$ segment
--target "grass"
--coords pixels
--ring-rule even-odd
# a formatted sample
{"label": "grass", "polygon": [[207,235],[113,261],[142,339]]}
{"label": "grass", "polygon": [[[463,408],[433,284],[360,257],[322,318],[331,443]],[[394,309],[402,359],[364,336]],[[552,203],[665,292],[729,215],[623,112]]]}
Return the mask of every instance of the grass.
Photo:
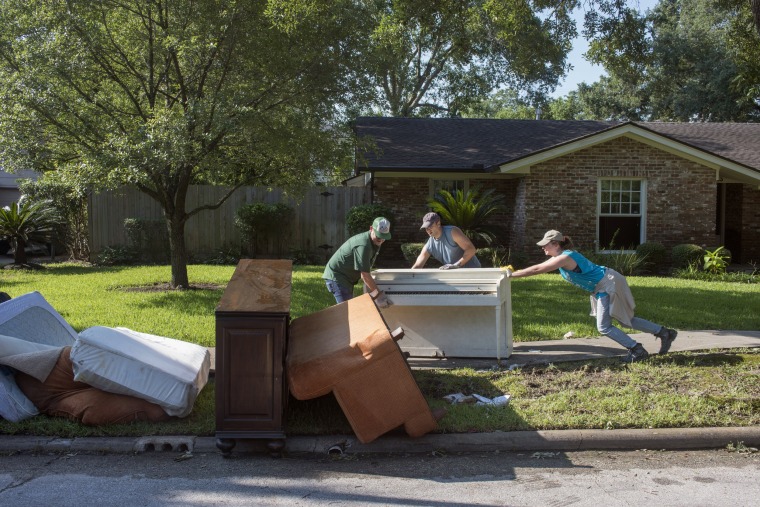
{"label": "grass", "polygon": [[[447,406],[450,412],[439,424],[441,432],[504,431],[532,429],[556,429],[739,426],[760,424],[760,352],[752,350],[676,353],[628,366],[609,359],[508,370],[414,370],[414,376],[432,407]],[[233,270],[231,266],[189,266],[191,284],[205,286],[205,290],[171,291],[145,291],[167,281],[170,268],[163,266],[95,268],[81,264],[49,264],[44,271],[0,271],[0,289],[15,296],[37,289],[77,331],[96,325],[119,326],[209,346],[214,346],[214,309]],[[760,330],[760,285],[651,277],[628,277],[642,317],[682,329]],[[554,274],[512,281],[513,330],[515,341],[558,339],[570,330],[580,337],[597,335],[586,296]],[[0,420],[0,433],[64,436],[214,435],[214,386],[213,379],[201,392],[189,417],[166,423],[87,427],[59,418],[40,416],[15,424]],[[352,433],[349,425],[332,395],[308,401],[290,400],[286,417],[289,434]],[[294,319],[329,306],[333,301],[321,279],[321,266],[294,267],[291,315]],[[506,392],[513,396],[508,407],[449,406],[441,397],[458,392],[492,397]]]}

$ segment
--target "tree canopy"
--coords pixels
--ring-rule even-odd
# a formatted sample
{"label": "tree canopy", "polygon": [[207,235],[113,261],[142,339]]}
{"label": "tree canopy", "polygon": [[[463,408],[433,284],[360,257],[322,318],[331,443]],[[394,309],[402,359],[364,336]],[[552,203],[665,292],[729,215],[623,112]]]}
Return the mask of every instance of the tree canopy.
{"label": "tree canopy", "polygon": [[350,66],[359,45],[351,40],[360,33],[354,25],[355,11],[350,0],[325,3],[303,2],[309,7],[294,14],[293,2],[273,0],[217,0],[211,3],[183,0],[5,0],[0,6],[0,164],[7,168],[64,171],[99,188],[132,184],[160,203],[168,225],[171,249],[173,286],[188,286],[183,224],[194,214],[219,206],[221,201],[186,210],[186,195],[190,184],[211,183],[236,187],[244,184],[277,185],[288,189],[311,183],[314,171],[338,167],[347,151],[338,148],[350,139],[342,134],[339,104],[354,101]]}
{"label": "tree canopy", "polygon": [[372,79],[377,95],[372,107],[375,112],[395,116],[455,116],[486,96],[498,86],[510,85],[531,94],[544,95],[553,90],[567,67],[566,56],[570,49],[571,41],[578,31],[569,14],[579,2],[559,0],[475,0],[464,2],[460,0],[376,0],[368,10],[370,37],[366,49],[367,71]]}

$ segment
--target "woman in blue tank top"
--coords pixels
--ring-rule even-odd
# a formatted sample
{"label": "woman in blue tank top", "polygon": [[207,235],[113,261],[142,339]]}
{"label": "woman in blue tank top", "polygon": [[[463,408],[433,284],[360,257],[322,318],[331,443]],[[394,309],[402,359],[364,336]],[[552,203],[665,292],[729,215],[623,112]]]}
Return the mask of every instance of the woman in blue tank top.
{"label": "woman in blue tank top", "polygon": [[667,353],[677,335],[677,331],[635,316],[633,312],[635,305],[626,280],[624,276],[611,269],[595,264],[573,249],[572,240],[554,229],[545,233],[543,239],[537,243],[550,258],[542,263],[512,272],[508,270],[506,275],[515,278],[525,277],[558,270],[564,279],[584,290],[591,293],[592,315],[596,316],[598,331],[630,350],[623,362],[633,362],[646,359],[649,355],[642,345],[634,340],[626,333],[612,324],[612,317],[628,327],[652,334],[661,340],[660,354]]}

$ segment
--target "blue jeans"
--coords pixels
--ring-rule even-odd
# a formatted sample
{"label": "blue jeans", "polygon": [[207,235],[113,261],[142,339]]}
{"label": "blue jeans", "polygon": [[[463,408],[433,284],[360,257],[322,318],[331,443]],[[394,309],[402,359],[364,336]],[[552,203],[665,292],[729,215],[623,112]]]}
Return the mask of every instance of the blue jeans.
{"label": "blue jeans", "polygon": [[[612,321],[610,313],[610,298],[609,295],[596,299],[596,305],[597,327],[598,331],[612,339],[624,347],[631,349],[638,343],[619,328],[612,325]],[[661,330],[662,326],[634,316],[631,320],[631,328],[645,332],[655,334]]]}
{"label": "blue jeans", "polygon": [[332,280],[325,280],[327,288],[333,295],[335,297],[336,303],[341,303],[348,300],[353,298],[353,287],[346,287],[339,285],[336,281]]}

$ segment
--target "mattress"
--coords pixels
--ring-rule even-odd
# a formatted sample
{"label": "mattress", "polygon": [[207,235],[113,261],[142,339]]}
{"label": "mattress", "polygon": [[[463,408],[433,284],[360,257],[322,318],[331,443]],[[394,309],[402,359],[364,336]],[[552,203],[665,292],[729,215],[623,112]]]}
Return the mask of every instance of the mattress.
{"label": "mattress", "polygon": [[186,417],[192,410],[195,399],[207,382],[210,369],[210,353],[205,347],[174,339],[138,332],[125,328],[112,328],[95,326],[81,332],[72,347],[71,354],[75,379],[108,392],[129,395],[147,400],[161,406],[169,416]]}
{"label": "mattress", "polygon": [[77,333],[64,319],[44,298],[40,293],[35,291],[9,300],[0,304],[0,335],[10,336],[30,342],[59,347],[72,346],[77,337]]}

